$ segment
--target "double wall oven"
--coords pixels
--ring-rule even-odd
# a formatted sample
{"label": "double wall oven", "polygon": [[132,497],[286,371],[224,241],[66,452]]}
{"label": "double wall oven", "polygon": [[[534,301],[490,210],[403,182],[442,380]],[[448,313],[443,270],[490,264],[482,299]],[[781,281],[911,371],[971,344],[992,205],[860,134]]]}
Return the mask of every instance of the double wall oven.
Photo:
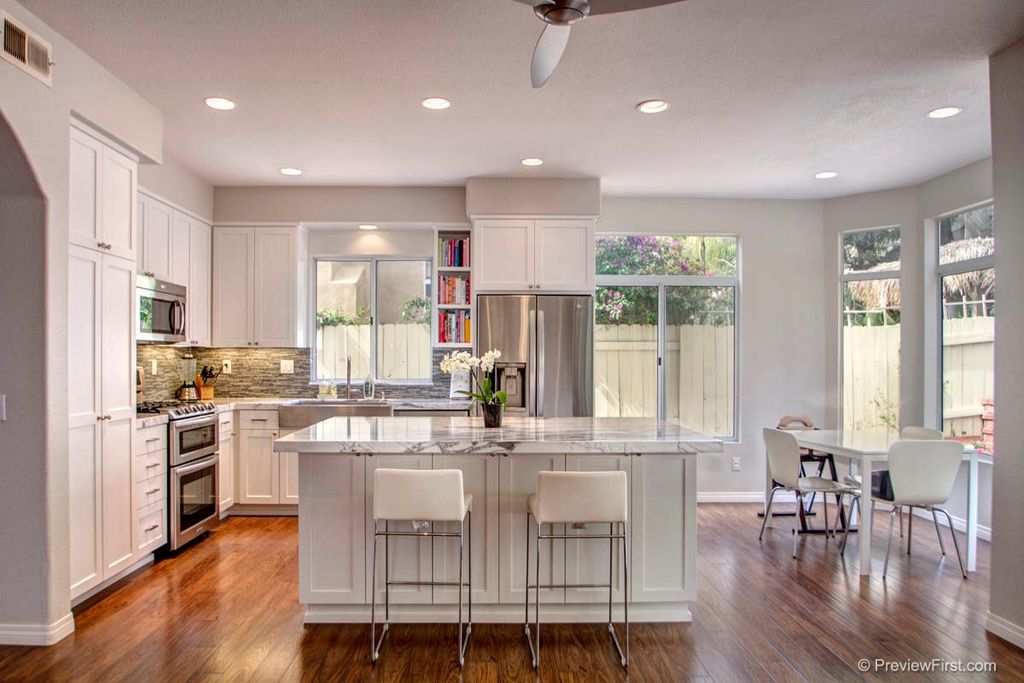
{"label": "double wall oven", "polygon": [[217,464],[219,447],[218,418],[213,404],[188,404],[183,407],[171,410],[168,423],[169,473],[170,504],[169,509],[170,547],[173,551],[219,524]]}

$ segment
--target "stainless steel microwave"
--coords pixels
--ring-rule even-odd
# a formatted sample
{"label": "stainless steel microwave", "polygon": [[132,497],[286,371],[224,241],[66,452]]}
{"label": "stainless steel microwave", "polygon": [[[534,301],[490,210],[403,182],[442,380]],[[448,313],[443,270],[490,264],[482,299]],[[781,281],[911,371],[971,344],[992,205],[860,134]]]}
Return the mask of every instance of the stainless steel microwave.
{"label": "stainless steel microwave", "polygon": [[186,342],[186,287],[158,280],[151,276],[137,275],[138,316],[137,340],[142,342],[165,343]]}

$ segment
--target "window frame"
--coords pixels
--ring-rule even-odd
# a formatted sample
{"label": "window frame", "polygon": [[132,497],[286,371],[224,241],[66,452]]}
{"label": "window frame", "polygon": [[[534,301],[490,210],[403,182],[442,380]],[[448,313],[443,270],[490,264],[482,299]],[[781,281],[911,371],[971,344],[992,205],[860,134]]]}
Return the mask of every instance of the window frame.
{"label": "window frame", "polygon": [[734,324],[733,347],[734,368],[733,375],[733,423],[731,436],[709,435],[728,443],[741,443],[740,426],[740,374],[741,300],[742,242],[739,235],[734,233],[654,232],[640,232],[617,231],[613,232],[600,232],[595,235],[595,246],[598,239],[605,236],[703,237],[726,237],[736,240],[736,271],[734,275],[709,276],[705,275],[595,275],[595,292],[597,287],[656,287],[658,291],[657,353],[657,419],[666,420],[667,414],[665,364],[666,350],[667,287],[703,286],[708,287],[732,287],[734,291]]}
{"label": "window frame", "polygon": [[[901,298],[901,323],[902,321],[902,294],[903,226],[899,224],[885,224],[876,226],[853,228],[839,231],[837,243],[838,261],[837,269],[839,277],[837,292],[838,306],[838,348],[837,385],[838,425],[841,430],[845,422],[845,375],[844,371],[845,359],[844,327],[845,305],[844,295],[846,283],[860,281],[896,279],[900,284]],[[895,229],[899,230],[900,246],[900,254],[899,267],[893,270],[846,272],[845,263],[844,238],[848,234]],[[900,340],[900,355],[902,358],[902,326]],[[899,381],[902,386],[902,367]],[[902,420],[902,409],[898,418]]]}
{"label": "window frame", "polygon": [[[432,309],[429,325],[432,339],[434,325],[433,318],[435,275],[433,256],[401,255],[366,255],[338,256],[327,254],[310,255],[309,291],[310,295],[307,305],[310,315],[309,323],[311,348],[310,385],[318,385],[320,381],[333,381],[337,384],[344,383],[345,378],[317,378],[317,371],[317,284],[318,265],[322,262],[370,263],[370,351],[369,364],[375,384],[386,386],[430,386],[434,384],[433,377],[417,379],[382,379],[377,376],[378,338],[377,328],[378,322],[378,292],[377,288],[378,266],[379,262],[423,262],[426,266],[426,272],[430,278],[431,291],[429,297]],[[351,386],[360,386],[364,378],[353,378]],[[429,365],[433,365],[433,347],[431,343],[429,354],[431,359]]]}
{"label": "window frame", "polygon": [[935,408],[934,427],[944,432],[945,421],[944,417],[945,409],[943,400],[945,371],[944,360],[944,336],[943,323],[945,319],[945,305],[943,289],[943,279],[948,276],[990,269],[995,270],[995,248],[990,255],[945,264],[941,264],[941,221],[952,216],[969,212],[994,204],[992,198],[941,214],[931,219],[934,241],[934,249],[930,249],[929,258],[934,266],[935,277],[933,281],[935,305],[933,309],[936,321],[933,338],[935,357],[934,365],[936,369],[935,388],[933,397]]}

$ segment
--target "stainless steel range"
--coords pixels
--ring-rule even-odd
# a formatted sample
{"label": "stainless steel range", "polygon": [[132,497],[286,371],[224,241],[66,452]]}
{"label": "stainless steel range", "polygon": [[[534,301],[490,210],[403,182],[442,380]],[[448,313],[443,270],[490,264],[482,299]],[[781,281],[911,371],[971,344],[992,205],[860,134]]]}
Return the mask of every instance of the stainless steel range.
{"label": "stainless steel range", "polygon": [[139,404],[138,413],[160,413],[168,415],[168,451],[170,504],[169,509],[170,549],[175,550],[207,531],[216,527],[220,522],[217,497],[218,483],[219,434],[216,407],[211,403],[168,402],[156,404]]}

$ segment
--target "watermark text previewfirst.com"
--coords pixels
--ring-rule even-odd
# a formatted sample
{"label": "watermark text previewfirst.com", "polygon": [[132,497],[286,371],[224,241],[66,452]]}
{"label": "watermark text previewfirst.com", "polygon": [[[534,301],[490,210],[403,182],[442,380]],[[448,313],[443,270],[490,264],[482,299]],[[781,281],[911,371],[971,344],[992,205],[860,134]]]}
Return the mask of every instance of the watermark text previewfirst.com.
{"label": "watermark text previewfirst.com", "polygon": [[996,671],[996,661],[974,661],[952,660],[936,658],[925,660],[891,660],[879,658],[872,659],[862,658],[857,663],[858,670],[862,672],[903,673],[931,673],[935,672],[952,673],[990,673]]}

